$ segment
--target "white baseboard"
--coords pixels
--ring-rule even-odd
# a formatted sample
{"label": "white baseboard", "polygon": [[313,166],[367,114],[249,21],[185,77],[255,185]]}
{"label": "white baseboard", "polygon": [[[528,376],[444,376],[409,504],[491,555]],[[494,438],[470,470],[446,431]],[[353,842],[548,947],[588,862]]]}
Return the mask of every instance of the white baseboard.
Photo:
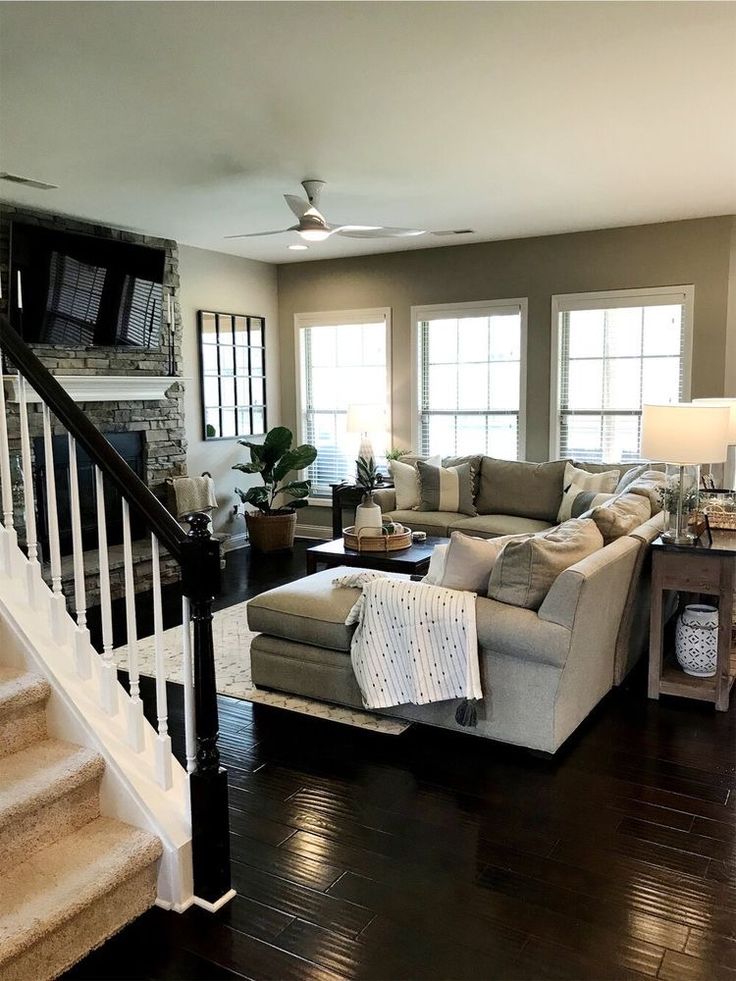
{"label": "white baseboard", "polygon": [[297,524],[296,533],[296,538],[318,539],[324,541],[331,541],[333,536],[331,527],[319,525]]}

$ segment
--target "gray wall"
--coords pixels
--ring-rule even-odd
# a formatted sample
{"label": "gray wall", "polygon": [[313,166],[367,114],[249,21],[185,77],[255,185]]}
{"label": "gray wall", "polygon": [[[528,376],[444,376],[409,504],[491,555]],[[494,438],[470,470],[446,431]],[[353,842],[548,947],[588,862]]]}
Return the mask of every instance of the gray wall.
{"label": "gray wall", "polygon": [[200,375],[198,344],[197,313],[200,309],[262,316],[266,320],[267,422],[269,428],[280,423],[280,385],[276,277],[276,267],[269,264],[180,245],[179,264],[181,281],[179,299],[182,323],[182,355],[185,384],[184,411],[187,442],[187,469],[190,474],[198,474],[205,470],[212,472],[219,506],[213,520],[215,530],[233,535],[244,535],[243,518],[232,519],[232,505],[240,502],[234,493],[234,486],[247,486],[256,479],[232,471],[232,464],[248,459],[248,451],[234,439],[204,441],[202,433]]}
{"label": "gray wall", "polygon": [[[282,381],[282,416],[284,424],[294,428],[296,417],[296,394],[294,374],[294,313],[385,306],[391,307],[393,376],[392,411],[395,442],[411,445],[410,376],[410,309],[412,305],[523,297],[529,300],[527,386],[527,459],[544,461],[548,453],[551,295],[557,293],[694,284],[695,295],[692,397],[724,395],[729,285],[733,216],[665,223],[346,259],[285,264],[278,267],[280,350],[284,371]],[[307,509],[301,516],[304,523],[323,524],[327,517],[317,509]]]}

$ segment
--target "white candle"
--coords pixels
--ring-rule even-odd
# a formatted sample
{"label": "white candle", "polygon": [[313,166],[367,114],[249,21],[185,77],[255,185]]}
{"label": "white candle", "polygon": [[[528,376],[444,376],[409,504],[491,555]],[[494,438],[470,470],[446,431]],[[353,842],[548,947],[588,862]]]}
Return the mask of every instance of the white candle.
{"label": "white candle", "polygon": [[23,310],[22,286],[21,277],[21,272],[19,269],[17,272],[17,306],[18,310]]}

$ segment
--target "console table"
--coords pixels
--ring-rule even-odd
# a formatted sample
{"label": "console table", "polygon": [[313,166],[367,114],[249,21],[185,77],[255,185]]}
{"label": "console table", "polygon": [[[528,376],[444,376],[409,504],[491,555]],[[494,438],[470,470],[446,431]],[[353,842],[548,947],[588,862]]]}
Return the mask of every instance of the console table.
{"label": "console table", "polygon": [[[736,578],[736,533],[713,530],[712,544],[674,545],[657,538],[652,544],[652,579],[648,695],[655,700],[662,694],[692,698],[714,703],[718,711],[728,710],[730,693],[736,674],[736,655],[732,643],[732,627]],[[673,652],[664,652],[665,632],[663,594],[669,590],[697,594],[705,593],[716,596],[719,614],[717,665],[715,675],[707,679],[688,675],[677,665]]]}

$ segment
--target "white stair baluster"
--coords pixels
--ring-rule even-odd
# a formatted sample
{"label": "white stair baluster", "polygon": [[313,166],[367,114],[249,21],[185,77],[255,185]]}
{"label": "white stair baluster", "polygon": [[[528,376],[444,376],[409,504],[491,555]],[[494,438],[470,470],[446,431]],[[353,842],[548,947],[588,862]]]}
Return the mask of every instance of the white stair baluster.
{"label": "white stair baluster", "polygon": [[90,639],[86,616],[86,590],[83,545],[82,540],[80,503],[76,446],[76,441],[72,435],[68,433],[70,508],[72,533],[75,607],[76,613],[76,628],[74,632],[74,653],[77,672],[80,677],[85,679],[91,677]]}
{"label": "white stair baluster", "polygon": [[119,704],[118,696],[119,690],[116,666],[113,655],[112,611],[108,552],[103,474],[99,467],[95,466],[95,476],[99,565],[99,575],[103,649],[100,670],[100,696],[102,705],[109,715],[117,715]]}
{"label": "white stair baluster", "polygon": [[152,550],[153,598],[155,659],[156,687],[156,701],[158,733],[155,746],[155,757],[156,777],[159,784],[166,791],[172,786],[171,747],[171,739],[168,733],[168,711],[164,651],[159,542],[153,533],[151,537]]}
{"label": "white stair baluster", "polygon": [[125,594],[129,682],[130,686],[130,697],[127,704],[128,716],[128,740],[130,745],[137,753],[144,748],[144,721],[143,706],[140,696],[137,637],[137,627],[135,603],[135,592],[129,506],[127,501],[123,497],[122,506]]}
{"label": "white stair baluster", "polygon": [[185,743],[186,767],[188,773],[192,773],[196,765],[196,740],[194,695],[191,632],[191,618],[190,601],[188,597],[182,597],[182,646],[183,668]]}
{"label": "white stair baluster", "polygon": [[62,589],[59,531],[55,474],[53,454],[53,445],[50,410],[44,403],[42,407],[43,418],[44,454],[49,546],[51,575],[50,622],[53,637],[56,643],[63,644],[67,638],[67,629],[66,604]]}
{"label": "white stair baluster", "polygon": [[2,482],[2,501],[3,523],[0,562],[3,570],[8,575],[12,574],[11,556],[17,540],[14,525],[12,485],[6,411],[5,391],[3,381],[3,357],[0,351],[0,475]]}
{"label": "white stair baluster", "polygon": [[22,470],[24,498],[24,511],[28,564],[26,568],[28,599],[31,606],[35,607],[41,596],[41,568],[38,559],[38,550],[32,463],[28,422],[25,379],[21,377],[19,381],[19,402]]}

